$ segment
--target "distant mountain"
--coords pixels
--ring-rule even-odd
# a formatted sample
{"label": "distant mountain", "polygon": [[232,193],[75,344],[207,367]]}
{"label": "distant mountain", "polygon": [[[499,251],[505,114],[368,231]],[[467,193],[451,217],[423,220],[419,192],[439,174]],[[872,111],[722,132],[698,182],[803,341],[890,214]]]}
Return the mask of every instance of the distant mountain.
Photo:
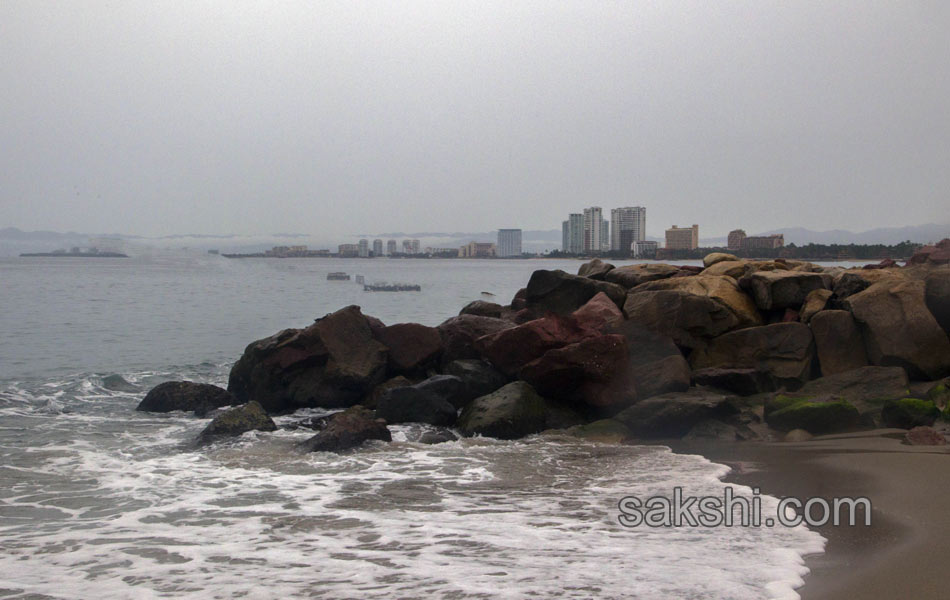
{"label": "distant mountain", "polygon": [[906,241],[921,243],[930,243],[939,241],[950,236],[950,224],[928,224],[923,225],[900,227],[878,228],[863,232],[856,233],[844,230],[814,231],[802,228],[777,229],[761,233],[756,235],[784,234],[786,244],[793,243],[797,245],[803,245],[811,243],[820,244],[886,244],[891,245]]}

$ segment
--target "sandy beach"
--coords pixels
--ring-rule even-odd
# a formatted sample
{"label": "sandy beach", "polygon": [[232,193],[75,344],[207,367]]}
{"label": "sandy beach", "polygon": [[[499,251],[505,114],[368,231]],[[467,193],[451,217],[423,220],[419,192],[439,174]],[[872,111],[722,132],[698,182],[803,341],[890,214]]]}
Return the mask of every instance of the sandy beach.
{"label": "sandy beach", "polygon": [[942,571],[950,554],[950,517],[945,505],[946,469],[950,447],[915,447],[902,444],[903,430],[885,429],[852,434],[818,437],[802,443],[737,443],[676,441],[670,444],[675,452],[699,454],[734,468],[726,480],[758,488],[765,494],[803,498],[868,497],[873,506],[871,526],[835,527],[828,525],[816,529],[828,540],[824,554],[807,557],[806,564],[811,571],[798,591],[803,600],[859,598],[867,600],[908,598],[935,599],[948,597],[948,588],[942,578],[928,576]]}

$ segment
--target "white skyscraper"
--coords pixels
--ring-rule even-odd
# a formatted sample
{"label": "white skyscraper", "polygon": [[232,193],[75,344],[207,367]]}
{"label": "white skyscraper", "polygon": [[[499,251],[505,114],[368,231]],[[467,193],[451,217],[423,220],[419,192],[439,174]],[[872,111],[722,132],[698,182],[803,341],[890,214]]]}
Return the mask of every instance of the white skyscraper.
{"label": "white skyscraper", "polygon": [[583,210],[583,230],[584,234],[583,243],[583,252],[601,252],[604,246],[603,233],[603,224],[602,211],[601,207],[590,207]]}
{"label": "white skyscraper", "polygon": [[372,250],[375,257],[379,257],[383,255],[383,241],[380,239],[375,239],[373,242]]}
{"label": "white skyscraper", "polygon": [[630,251],[634,242],[645,240],[645,218],[646,209],[642,207],[624,207],[611,210],[610,251]]}
{"label": "white skyscraper", "polygon": [[497,251],[496,256],[501,257],[522,256],[522,229],[499,229],[497,237]]}
{"label": "white skyscraper", "polygon": [[364,239],[360,239],[358,245],[358,255],[361,257],[369,257],[369,245],[368,240]]}

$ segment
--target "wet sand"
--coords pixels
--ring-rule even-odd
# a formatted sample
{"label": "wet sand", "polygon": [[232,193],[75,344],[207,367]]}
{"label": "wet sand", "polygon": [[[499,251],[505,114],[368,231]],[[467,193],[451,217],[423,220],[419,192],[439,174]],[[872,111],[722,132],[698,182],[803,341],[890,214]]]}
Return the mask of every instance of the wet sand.
{"label": "wet sand", "polygon": [[902,444],[903,430],[878,430],[854,434],[818,437],[802,443],[737,443],[685,441],[668,442],[675,452],[699,454],[734,469],[725,480],[760,489],[765,494],[806,498],[868,497],[872,504],[872,521],[869,527],[862,521],[855,527],[827,525],[815,528],[828,540],[824,554],[806,557],[806,565],[811,571],[798,591],[803,600],[850,599],[950,599],[950,585],[938,574],[943,572],[950,553],[950,447],[914,447]]}

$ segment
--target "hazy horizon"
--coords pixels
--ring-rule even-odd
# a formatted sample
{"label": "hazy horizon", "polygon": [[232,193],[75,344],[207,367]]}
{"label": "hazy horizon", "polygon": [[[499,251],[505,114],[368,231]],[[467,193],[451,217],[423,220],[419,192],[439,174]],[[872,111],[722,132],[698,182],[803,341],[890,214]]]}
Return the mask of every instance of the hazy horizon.
{"label": "hazy horizon", "polygon": [[59,4],[7,2],[0,5],[0,70],[6,89],[0,103],[0,225],[29,230],[110,232],[153,237],[187,233],[255,236],[287,231],[328,239],[371,232],[550,230],[584,206],[645,206],[650,236],[672,225],[700,224],[701,237],[722,236],[734,228],[758,233],[783,227],[851,231],[944,221],[950,177],[950,124],[944,104],[950,88],[950,7],[938,2],[806,5],[771,2],[736,4],[443,3],[194,3],[157,5],[148,2]]}

